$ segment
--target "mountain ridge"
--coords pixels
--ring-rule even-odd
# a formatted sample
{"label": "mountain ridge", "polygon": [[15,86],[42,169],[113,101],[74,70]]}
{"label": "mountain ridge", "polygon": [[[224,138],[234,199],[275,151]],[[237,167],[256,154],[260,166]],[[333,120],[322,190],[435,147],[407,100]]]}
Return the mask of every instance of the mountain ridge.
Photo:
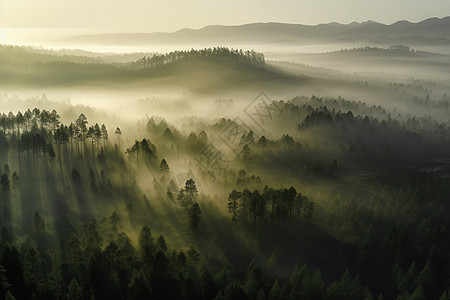
{"label": "mountain ridge", "polygon": [[415,23],[405,20],[400,20],[389,25],[373,21],[357,22],[346,24],[334,22],[310,25],[275,22],[261,22],[238,25],[210,25],[197,29],[185,28],[172,32],[134,33],[115,33],[79,35],[67,37],[62,41],[72,43],[121,44],[152,44],[203,43],[228,43],[232,42],[243,43],[266,43],[275,40],[291,40],[298,43],[321,42],[331,42],[336,40],[363,41],[369,42],[377,38],[399,38],[399,42],[417,37],[431,41],[442,38],[444,43],[450,42],[450,16],[441,18],[431,18]]}

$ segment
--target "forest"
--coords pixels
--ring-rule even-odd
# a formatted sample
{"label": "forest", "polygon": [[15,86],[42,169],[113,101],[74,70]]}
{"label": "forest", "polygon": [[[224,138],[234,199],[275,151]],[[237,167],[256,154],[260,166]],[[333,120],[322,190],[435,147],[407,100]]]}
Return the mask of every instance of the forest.
{"label": "forest", "polygon": [[[449,125],[433,123],[425,119],[393,119],[381,108],[339,99],[313,99],[295,98],[287,102],[270,103],[281,107],[282,115],[299,120],[297,130],[304,138],[297,140],[286,133],[276,139],[255,136],[251,130],[242,134],[239,143],[242,148],[235,159],[246,169],[204,167],[193,163],[209,142],[208,133],[220,131],[234,121],[224,119],[196,124],[203,131],[186,134],[164,120],[156,122],[152,117],[145,126],[146,138],[124,146],[121,129],[117,127],[109,134],[106,125],[90,124],[84,114],[67,124],[61,123],[59,112],[36,109],[0,115],[1,159],[5,162],[1,177],[2,292],[7,299],[44,298],[48,299],[121,298],[177,298],[348,299],[392,298],[397,294],[399,299],[421,299],[426,295],[446,298],[449,244],[447,225],[449,188],[448,178],[437,172],[405,170],[390,171],[388,176],[380,176],[372,163],[389,166],[383,151],[406,158],[405,151],[395,142],[404,139],[419,146],[449,141]],[[248,172],[266,174],[263,161],[269,156],[274,162],[295,154],[299,167],[290,179],[301,178],[306,188],[268,186],[263,179]],[[304,257],[313,256],[314,247],[334,247],[314,255],[315,263],[303,263],[305,258],[299,259],[292,270],[286,269],[286,260],[296,259],[288,241],[295,239]],[[348,185],[346,164],[351,164],[350,156],[359,158],[359,167],[375,173],[371,176],[358,178]],[[180,183],[170,166],[181,152],[191,169]],[[155,232],[178,231],[180,248],[170,246],[163,234],[152,235],[152,224],[159,223]],[[242,243],[246,253],[234,253],[218,240],[218,230],[227,243]],[[311,145],[303,141],[311,133],[330,142],[316,141]],[[350,133],[363,136],[371,135],[370,140],[342,138]],[[273,118],[268,126],[280,126],[284,119]],[[145,176],[149,186],[139,188],[139,177]],[[337,157],[333,160],[325,160],[330,149]],[[325,196],[313,190],[322,184]],[[223,253],[216,257],[210,251],[216,249]],[[173,220],[162,221],[163,216],[172,216]],[[272,249],[272,239],[276,239],[277,249]],[[246,259],[250,259],[246,268],[241,269]],[[375,276],[385,280],[373,282]],[[386,134],[392,138],[382,140]]]}
{"label": "forest", "polygon": [[[154,53],[104,54],[79,50],[58,50],[0,45],[0,299],[373,299],[449,299],[450,279],[450,152],[450,83],[441,77],[449,56],[397,45],[386,47],[364,47],[314,54],[263,53],[256,51],[217,47]],[[414,73],[422,67],[433,75],[413,78],[399,74],[371,73],[390,64],[392,68],[408,65]],[[354,65],[340,65],[341,60],[353,61]],[[385,57],[384,66],[373,57]]]}

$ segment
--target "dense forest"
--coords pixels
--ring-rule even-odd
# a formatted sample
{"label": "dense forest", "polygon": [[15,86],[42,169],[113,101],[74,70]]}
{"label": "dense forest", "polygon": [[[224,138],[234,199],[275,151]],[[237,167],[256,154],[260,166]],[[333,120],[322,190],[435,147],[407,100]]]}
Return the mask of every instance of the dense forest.
{"label": "dense forest", "polygon": [[265,62],[264,55],[263,53],[258,53],[253,50],[251,51],[245,51],[241,50],[229,49],[225,47],[215,47],[201,50],[179,51],[171,52],[167,54],[155,55],[149,58],[144,57],[137,62],[139,64],[145,67],[152,67],[170,63],[180,60],[203,58],[214,59],[220,59],[225,60],[230,58],[241,62],[248,62],[257,65],[263,66]]}
{"label": "dense forest", "polygon": [[0,300],[385,300],[450,300],[450,0],[422,1],[249,1],[157,1],[0,0]]}
{"label": "dense forest", "polygon": [[161,53],[150,47],[135,53],[101,53],[71,49],[54,50],[41,48],[0,45],[0,299],[368,299],[450,299],[450,152],[450,84],[448,72],[449,56],[406,45],[358,44],[353,48],[317,53],[301,53],[285,41],[281,52],[278,42],[255,47],[258,51],[223,47],[195,48],[174,46]]}
{"label": "dense forest", "polygon": [[[1,296],[6,299],[348,299],[448,299],[450,251],[448,220],[450,192],[448,147],[450,143],[450,123],[427,116],[410,115],[378,106],[337,98],[322,98],[313,96],[268,102],[266,109],[276,113],[265,119],[264,132],[257,126],[243,124],[237,119],[188,117],[172,122],[159,117],[150,117],[136,126],[137,135],[122,129],[109,118],[105,124],[81,114],[74,120],[63,120],[58,111],[35,108],[0,115],[1,210],[0,279]],[[150,64],[178,60],[188,51],[138,61]],[[419,105],[435,105],[448,110],[446,95],[438,101],[424,99]],[[218,146],[231,132],[237,137],[224,148]],[[262,61],[249,51],[244,59]],[[231,56],[241,53],[230,51]]]}

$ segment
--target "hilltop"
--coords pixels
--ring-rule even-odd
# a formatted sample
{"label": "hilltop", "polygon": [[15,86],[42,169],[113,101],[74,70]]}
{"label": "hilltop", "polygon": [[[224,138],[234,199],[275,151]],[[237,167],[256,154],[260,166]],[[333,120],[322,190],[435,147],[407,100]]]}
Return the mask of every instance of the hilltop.
{"label": "hilltop", "polygon": [[[2,46],[0,50],[3,54],[0,60],[0,77],[5,85],[20,86],[24,85],[37,87],[48,86],[75,86],[79,85],[100,86],[123,86],[133,84],[144,84],[148,86],[154,85],[159,87],[175,85],[195,89],[219,89],[229,86],[238,87],[244,84],[250,86],[255,83],[272,83],[291,82],[296,79],[277,70],[272,67],[267,67],[262,53],[224,48],[210,48],[201,50],[181,51],[176,51],[165,54],[157,54],[149,56],[144,56],[134,62],[105,62],[102,57],[69,55],[61,55],[56,52],[37,53],[20,47]],[[206,85],[204,78],[209,78]]]}

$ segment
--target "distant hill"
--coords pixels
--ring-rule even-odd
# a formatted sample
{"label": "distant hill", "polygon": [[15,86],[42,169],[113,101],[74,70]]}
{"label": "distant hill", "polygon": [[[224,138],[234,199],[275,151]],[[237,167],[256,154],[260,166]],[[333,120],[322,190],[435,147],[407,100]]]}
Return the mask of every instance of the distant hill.
{"label": "distant hill", "polygon": [[414,49],[407,46],[401,45],[393,45],[388,48],[372,47],[367,46],[363,47],[348,49],[344,49],[323,53],[322,54],[352,55],[359,54],[357,55],[375,56],[379,56],[384,58],[393,56],[405,58],[408,57],[424,57],[449,56],[443,54],[426,51],[417,51]]}
{"label": "distant hill", "polygon": [[249,87],[253,85],[287,84],[300,81],[300,78],[288,75],[265,64],[264,55],[253,51],[231,50],[227,48],[219,48],[185,51],[177,51],[165,54],[148,57],[142,57],[134,62],[124,63],[105,63],[99,58],[71,55],[60,55],[49,51],[44,54],[27,51],[27,48],[7,46],[1,46],[0,51],[0,87],[15,86],[40,87],[59,86],[88,86],[117,87],[132,85],[161,87],[174,86],[197,90],[212,90],[241,87]]}
{"label": "distant hill", "polygon": [[135,61],[145,56],[151,56],[155,53],[125,53],[121,54],[113,53],[101,53],[93,52],[77,49],[66,49],[56,50],[27,46],[22,46],[0,45],[0,62],[5,63],[18,62],[23,63],[44,62],[61,61],[77,63],[96,63],[100,64],[107,63],[125,63]]}
{"label": "distant hill", "polygon": [[189,29],[184,29],[171,33],[128,33],[81,35],[66,38],[63,42],[72,43],[78,43],[118,45],[163,44],[199,44],[242,43],[246,44],[259,43],[297,43],[326,42],[350,42],[363,41],[370,42],[403,43],[450,44],[450,17],[443,18],[432,18],[416,23],[405,21],[400,21],[390,25],[381,24],[373,21],[361,22],[355,22],[348,24],[333,23],[314,25],[309,25],[278,23],[255,23],[236,26],[224,26],[218,25],[208,26],[197,30]]}

